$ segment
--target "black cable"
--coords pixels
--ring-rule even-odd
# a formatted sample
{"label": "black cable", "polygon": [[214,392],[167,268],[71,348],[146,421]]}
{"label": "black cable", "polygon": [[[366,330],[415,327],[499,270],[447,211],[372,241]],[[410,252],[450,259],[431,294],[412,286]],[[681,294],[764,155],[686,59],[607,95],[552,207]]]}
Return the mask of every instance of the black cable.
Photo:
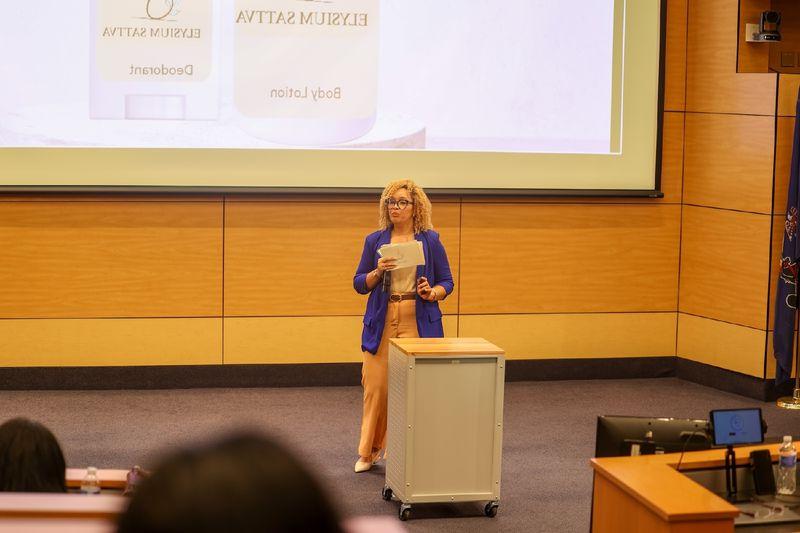
{"label": "black cable", "polygon": [[692,432],[689,436],[685,441],[679,459],[679,461],[676,467],[676,471],[680,472],[680,466],[687,446],[689,442],[694,436],[698,434],[705,433],[705,431],[695,430],[697,431]]}

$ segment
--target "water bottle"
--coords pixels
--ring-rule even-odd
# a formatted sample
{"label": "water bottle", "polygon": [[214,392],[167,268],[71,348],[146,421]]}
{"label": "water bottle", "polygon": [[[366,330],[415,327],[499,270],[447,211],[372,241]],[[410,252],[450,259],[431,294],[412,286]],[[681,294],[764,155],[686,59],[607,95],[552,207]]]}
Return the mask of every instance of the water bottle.
{"label": "water bottle", "polygon": [[86,474],[81,483],[80,489],[82,493],[91,494],[100,494],[100,485],[99,480],[97,476],[97,467],[88,467]]}
{"label": "water bottle", "polygon": [[125,488],[123,492],[123,496],[131,496],[136,489],[136,487],[141,481],[144,476],[144,473],[139,465],[135,465],[126,475],[126,484]]}
{"label": "water bottle", "polygon": [[777,486],[777,490],[778,494],[794,494],[796,487],[796,470],[797,452],[792,440],[792,436],[784,436],[782,445],[779,450],[779,460]]}

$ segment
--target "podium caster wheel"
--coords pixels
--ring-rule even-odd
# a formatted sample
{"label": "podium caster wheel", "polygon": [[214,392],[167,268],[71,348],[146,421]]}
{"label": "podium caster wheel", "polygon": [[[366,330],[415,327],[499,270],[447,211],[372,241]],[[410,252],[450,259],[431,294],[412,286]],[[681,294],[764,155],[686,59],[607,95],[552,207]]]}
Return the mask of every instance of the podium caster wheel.
{"label": "podium caster wheel", "polygon": [[399,519],[402,521],[407,521],[411,516],[411,506],[406,504],[402,504],[400,507],[399,512]]}
{"label": "podium caster wheel", "polygon": [[497,502],[488,502],[484,508],[484,512],[487,517],[494,518],[497,514],[498,509],[499,505]]}
{"label": "podium caster wheel", "polygon": [[382,490],[382,497],[385,501],[389,501],[392,499],[393,493],[392,489],[387,486],[385,486]]}

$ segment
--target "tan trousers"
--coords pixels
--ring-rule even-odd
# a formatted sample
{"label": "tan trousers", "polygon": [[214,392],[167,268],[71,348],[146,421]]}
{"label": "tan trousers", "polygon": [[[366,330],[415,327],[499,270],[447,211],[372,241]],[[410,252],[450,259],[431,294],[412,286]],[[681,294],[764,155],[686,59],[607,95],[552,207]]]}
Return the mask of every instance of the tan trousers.
{"label": "tan trousers", "polygon": [[389,302],[383,333],[379,347],[375,355],[365,351],[363,355],[362,373],[363,401],[363,410],[360,440],[357,453],[362,457],[370,457],[374,451],[386,448],[387,409],[388,391],[388,342],[390,338],[418,337],[416,318],[416,303],[414,299],[397,302]]}

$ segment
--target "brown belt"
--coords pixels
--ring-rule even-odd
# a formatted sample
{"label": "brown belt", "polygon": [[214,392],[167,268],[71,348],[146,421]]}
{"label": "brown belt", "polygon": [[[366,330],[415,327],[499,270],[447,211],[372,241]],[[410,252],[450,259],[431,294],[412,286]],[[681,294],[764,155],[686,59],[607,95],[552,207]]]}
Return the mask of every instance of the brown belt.
{"label": "brown belt", "polygon": [[416,293],[410,292],[412,293],[395,293],[390,295],[389,300],[392,302],[398,302],[404,300],[411,300],[416,298]]}

